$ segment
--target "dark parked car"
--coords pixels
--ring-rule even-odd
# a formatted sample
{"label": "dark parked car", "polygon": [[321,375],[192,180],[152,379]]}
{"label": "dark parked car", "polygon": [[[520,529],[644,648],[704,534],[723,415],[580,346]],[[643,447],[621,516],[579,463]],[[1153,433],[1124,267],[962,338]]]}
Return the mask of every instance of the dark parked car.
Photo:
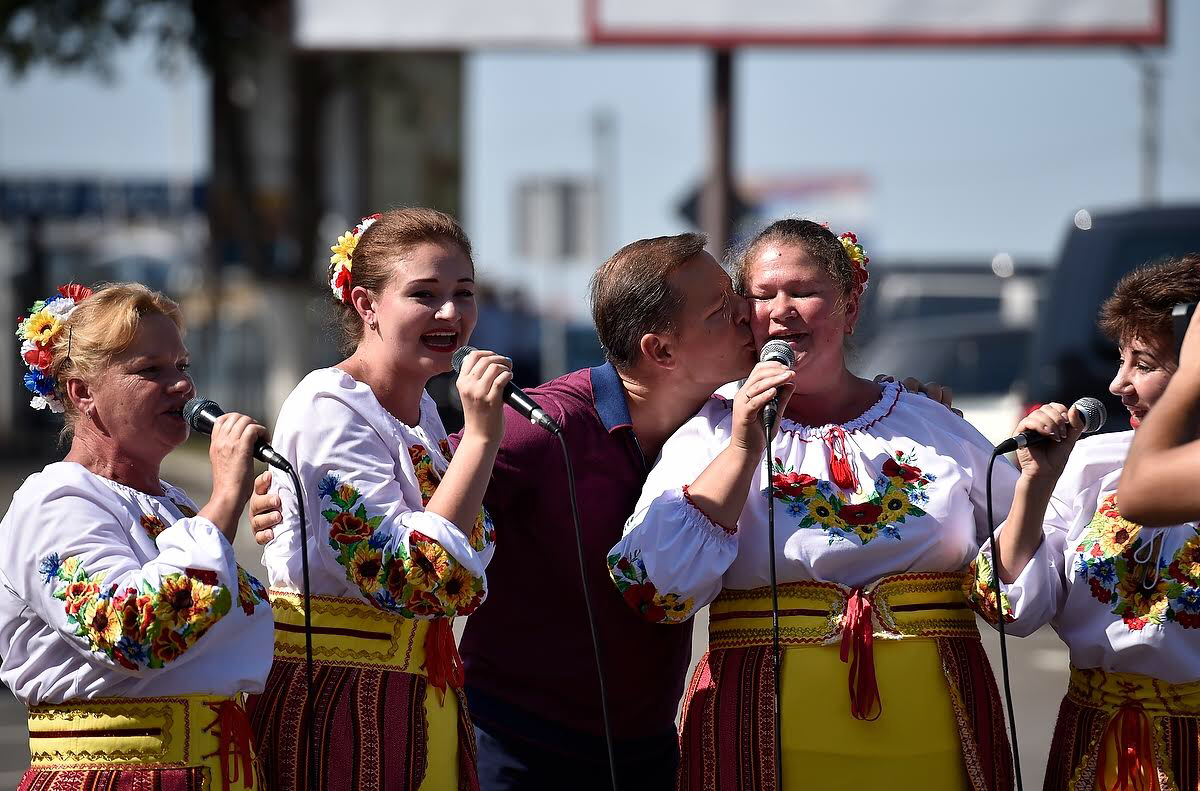
{"label": "dark parked car", "polygon": [[1109,421],[1104,430],[1127,430],[1129,417],[1119,401],[1108,393],[1108,385],[1115,374],[1118,356],[1114,344],[1099,331],[1096,320],[1100,306],[1122,276],[1139,265],[1166,257],[1200,251],[1200,206],[1132,210],[1094,215],[1088,231],[1072,225],[1056,267],[1049,275],[1042,290],[1030,359],[1027,400],[1030,405],[1055,401],[1068,404],[1085,395],[1101,398],[1109,409]]}

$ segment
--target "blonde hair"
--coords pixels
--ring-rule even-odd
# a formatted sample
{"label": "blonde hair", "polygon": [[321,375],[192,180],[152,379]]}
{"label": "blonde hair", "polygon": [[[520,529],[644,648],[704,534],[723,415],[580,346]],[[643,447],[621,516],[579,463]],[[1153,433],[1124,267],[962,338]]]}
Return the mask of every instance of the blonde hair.
{"label": "blonde hair", "polygon": [[171,299],[138,283],[114,283],[100,285],[91,296],[81,301],[64,323],[62,330],[55,337],[51,348],[52,359],[47,372],[57,381],[58,394],[64,405],[64,426],[60,438],[64,440],[72,436],[80,415],[66,394],[66,381],[72,377],[90,382],[133,342],[145,316],[162,315],[168,318],[182,331],[183,321],[179,306]]}

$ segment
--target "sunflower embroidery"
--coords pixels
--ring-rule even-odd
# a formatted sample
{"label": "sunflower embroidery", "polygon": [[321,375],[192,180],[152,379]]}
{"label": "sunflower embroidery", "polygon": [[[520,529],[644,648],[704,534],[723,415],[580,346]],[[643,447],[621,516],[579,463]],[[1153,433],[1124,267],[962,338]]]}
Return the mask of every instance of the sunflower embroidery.
{"label": "sunflower embroidery", "polygon": [[186,651],[230,610],[231,600],[228,590],[198,570],[163,575],[157,588],[145,580],[119,591],[117,585],[105,586],[105,572],[89,575],[76,556],[62,560],[55,552],[41,561],[39,570],[45,583],[52,586],[54,598],[63,601],[67,624],[77,636],[86,640],[92,650],[103,654],[128,669],[160,668]]}
{"label": "sunflower embroidery", "polygon": [[[998,619],[997,597],[993,585],[993,570],[988,556],[981,553],[970,563],[963,584],[963,593],[970,607],[980,614],[988,622],[995,625]],[[1003,610],[1005,622],[1011,624],[1015,619],[1008,595],[1000,592],[1000,606]]]}
{"label": "sunflower embroidery", "polygon": [[449,617],[474,611],[483,600],[483,581],[466,570],[437,542],[417,531],[410,532],[407,545],[379,529],[383,519],[381,515],[371,516],[358,489],[334,475],[326,475],[318,485],[319,494],[332,505],[321,512],[330,527],[328,542],[346,572],[346,576],[375,607],[405,617]]}
{"label": "sunflower embroidery", "polygon": [[1092,597],[1105,606],[1111,606],[1111,612],[1120,617],[1129,630],[1138,631],[1149,625],[1161,625],[1174,622],[1185,628],[1200,628],[1200,534],[1193,535],[1168,559],[1163,557],[1160,549],[1164,536],[1160,533],[1149,542],[1141,535],[1142,527],[1121,517],[1114,492],[1104,499],[1074,550],[1076,579],[1085,582]]}
{"label": "sunflower embroidery", "polygon": [[674,592],[660,593],[649,578],[640,550],[634,550],[631,555],[616,553],[607,558],[611,578],[627,604],[645,620],[656,623],[680,623],[692,615],[694,608],[694,599]]}
{"label": "sunflower embroidery", "polygon": [[772,482],[777,500],[785,504],[787,514],[797,520],[799,528],[818,528],[825,532],[831,545],[836,540],[857,540],[862,546],[882,535],[895,540],[902,538],[898,527],[910,517],[924,516],[926,512],[920,506],[928,502],[927,486],[936,479],[915,465],[913,455],[898,451],[885,461],[869,495],[853,503],[829,482],[799,473],[776,457],[772,466]]}

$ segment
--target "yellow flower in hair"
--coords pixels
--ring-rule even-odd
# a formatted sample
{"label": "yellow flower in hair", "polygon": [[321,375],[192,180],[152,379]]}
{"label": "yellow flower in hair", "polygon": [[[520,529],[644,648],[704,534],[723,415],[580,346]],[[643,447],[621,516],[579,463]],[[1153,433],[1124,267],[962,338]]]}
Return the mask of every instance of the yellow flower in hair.
{"label": "yellow flower in hair", "polygon": [[62,323],[59,318],[44,309],[27,318],[22,329],[24,338],[36,344],[48,344],[60,331]]}
{"label": "yellow flower in hair", "polygon": [[341,262],[347,268],[351,268],[351,259],[359,237],[352,230],[340,235],[336,243],[330,248],[333,254],[330,258],[330,263],[335,265]]}

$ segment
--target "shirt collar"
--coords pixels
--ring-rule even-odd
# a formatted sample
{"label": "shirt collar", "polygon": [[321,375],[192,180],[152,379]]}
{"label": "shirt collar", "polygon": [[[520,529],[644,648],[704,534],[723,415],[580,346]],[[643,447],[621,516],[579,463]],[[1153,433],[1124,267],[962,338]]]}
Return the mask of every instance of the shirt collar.
{"label": "shirt collar", "polygon": [[625,396],[625,390],[619,375],[612,364],[607,363],[590,369],[590,376],[593,393],[594,406],[606,429],[610,433],[619,428],[632,428],[632,421]]}

